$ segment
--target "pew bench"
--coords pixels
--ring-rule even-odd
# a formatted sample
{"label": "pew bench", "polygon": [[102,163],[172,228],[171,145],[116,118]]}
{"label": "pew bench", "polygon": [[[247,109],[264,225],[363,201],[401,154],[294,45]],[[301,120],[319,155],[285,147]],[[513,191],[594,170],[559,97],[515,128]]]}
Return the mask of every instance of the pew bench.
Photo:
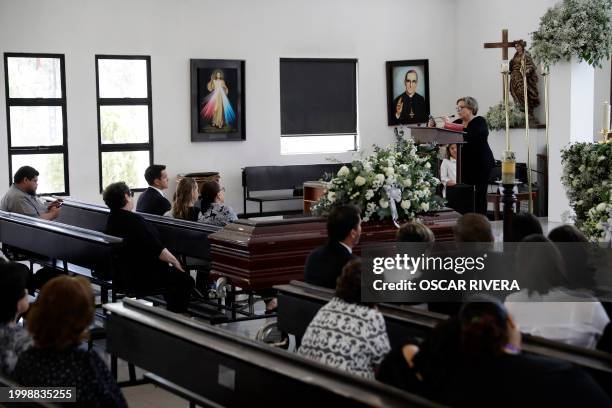
{"label": "pew bench", "polygon": [[[299,281],[293,281],[289,284],[274,286],[278,291],[278,330],[294,335],[298,345],[306,329],[318,310],[334,296],[333,290],[316,286]],[[531,335],[523,334],[523,352],[561,360],[574,364],[590,374],[597,383],[612,397],[612,354],[578,347]],[[382,303],[377,306],[385,318],[390,342],[393,347],[401,346],[408,338],[418,341],[427,337],[432,328],[448,316],[404,305]]]}
{"label": "pew bench", "polygon": [[259,406],[275,406],[280,401],[292,407],[310,407],[318,405],[344,407],[441,407],[436,403],[378,382],[358,377],[280,349],[263,344],[217,327],[210,326],[161,309],[144,305],[128,299],[122,303],[104,305],[110,313],[107,322],[107,351],[117,357],[129,361],[180,389],[196,395],[207,402],[206,406],[250,406],[255,403]]}
{"label": "pew bench", "polygon": [[345,164],[339,163],[333,164],[292,165],[284,166],[257,166],[243,167],[242,172],[243,202],[243,213],[247,215],[247,201],[259,203],[259,214],[263,214],[263,203],[270,202],[293,200],[303,200],[303,192],[302,187],[304,182],[318,180],[322,178],[327,174],[335,174]]}

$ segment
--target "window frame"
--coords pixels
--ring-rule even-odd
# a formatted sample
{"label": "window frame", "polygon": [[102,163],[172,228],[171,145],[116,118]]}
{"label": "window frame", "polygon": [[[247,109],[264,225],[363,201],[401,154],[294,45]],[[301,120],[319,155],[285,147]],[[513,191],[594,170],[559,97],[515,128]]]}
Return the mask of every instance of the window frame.
{"label": "window frame", "polygon": [[[63,154],[64,192],[44,192],[45,195],[70,196],[69,179],[67,121],[67,104],[66,91],[65,58],[65,54],[41,53],[24,53],[4,52],[5,91],[7,124],[7,141],[9,176],[9,186],[13,185],[13,172],[12,157],[16,155],[59,154]],[[11,98],[9,92],[9,83],[8,58],[50,58],[59,59],[60,65],[60,86],[62,94],[62,98]],[[12,147],[10,108],[14,106],[22,107],[39,106],[58,106],[62,108],[62,145],[46,145],[30,146]]]}
{"label": "window frame", "polygon": [[[99,190],[101,194],[104,188],[103,181],[102,154],[111,152],[149,151],[149,166],[154,162],[154,146],[153,131],[152,108],[151,65],[151,57],[144,55],[119,55],[95,54],[95,61],[96,98],[97,120],[99,176]],[[147,98],[100,98],[99,68],[99,60],[113,60],[144,60],[146,63],[147,85]],[[148,115],[149,141],[146,143],[138,143],[102,144],[100,112],[101,106],[136,106],[148,106]],[[139,192],[146,190],[146,186],[142,188],[131,188],[132,191]]]}
{"label": "window frame", "polygon": [[[358,58],[324,58],[292,57],[281,57],[279,60],[279,74],[283,61],[304,62],[353,62],[355,70],[355,133],[324,133],[308,134],[304,133],[298,134],[283,134],[281,129],[280,138],[306,137],[317,137],[321,136],[325,137],[348,136],[353,136],[353,149],[347,150],[330,152],[335,154],[336,153],[355,152],[359,151],[359,92],[359,62]],[[281,155],[288,156],[306,154],[322,154],[329,153],[324,151],[318,152],[299,152],[283,153],[281,147]],[[279,80],[279,87],[280,99],[282,99],[282,85]],[[280,120],[282,124],[282,106],[280,114],[281,114]]]}

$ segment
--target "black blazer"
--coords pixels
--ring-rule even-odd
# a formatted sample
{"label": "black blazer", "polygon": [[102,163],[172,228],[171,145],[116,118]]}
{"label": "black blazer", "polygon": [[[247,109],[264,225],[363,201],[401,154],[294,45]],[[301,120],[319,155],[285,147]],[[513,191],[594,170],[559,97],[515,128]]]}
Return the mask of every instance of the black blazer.
{"label": "black blazer", "polygon": [[111,212],[107,220],[106,233],[123,239],[123,244],[120,255],[120,264],[118,280],[122,286],[126,286],[130,288],[146,287],[147,282],[152,280],[168,269],[168,265],[159,259],[164,246],[155,227],[150,224],[140,215],[126,210],[121,209]]}
{"label": "black blazer", "polygon": [[315,285],[335,289],[336,287],[336,282],[342,271],[342,269],[354,256],[341,244],[337,242],[331,243],[331,242],[326,245],[318,248],[311,252],[306,261],[305,267],[304,278],[305,282]]}
{"label": "black blazer", "polygon": [[[470,121],[465,129],[466,134],[463,139],[468,142],[462,146],[462,182],[466,184],[488,184],[489,175],[495,164],[494,156],[488,143],[488,129],[486,119],[481,116],[476,116]],[[460,119],[453,123],[461,123]]]}
{"label": "black blazer", "polygon": [[171,209],[171,203],[155,189],[149,186],[139,197],[137,203],[136,210],[139,212],[157,215],[163,215]]}

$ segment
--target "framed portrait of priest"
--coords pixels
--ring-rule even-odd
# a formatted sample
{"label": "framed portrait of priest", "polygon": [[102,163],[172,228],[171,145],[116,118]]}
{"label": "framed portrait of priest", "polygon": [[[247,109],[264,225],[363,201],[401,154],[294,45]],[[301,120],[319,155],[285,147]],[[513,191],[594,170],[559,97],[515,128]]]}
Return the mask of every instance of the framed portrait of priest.
{"label": "framed portrait of priest", "polygon": [[245,126],[244,61],[237,60],[191,59],[191,109],[192,133],[191,142],[208,141],[240,141],[246,139]]}
{"label": "framed portrait of priest", "polygon": [[387,95],[388,125],[391,126],[426,123],[430,114],[429,87],[429,69],[428,60],[418,60],[386,61]]}

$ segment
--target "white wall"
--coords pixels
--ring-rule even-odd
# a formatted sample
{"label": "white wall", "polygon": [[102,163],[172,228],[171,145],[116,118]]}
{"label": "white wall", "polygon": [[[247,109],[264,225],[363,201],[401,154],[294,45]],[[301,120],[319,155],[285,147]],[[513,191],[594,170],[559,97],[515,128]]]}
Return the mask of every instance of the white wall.
{"label": "white wall", "polygon": [[[393,0],[311,0],[307,2],[295,0],[227,0],[222,2],[210,0],[139,0],[121,1],[67,0],[50,2],[39,0],[0,0],[0,52],[49,52],[65,54],[66,62],[70,189],[73,196],[90,201],[99,201],[94,54],[130,54],[151,55],[152,68],[153,124],[155,162],[166,164],[172,178],[178,173],[194,171],[220,171],[227,190],[226,199],[237,211],[242,211],[241,167],[255,165],[322,163],[329,154],[280,156],[279,57],[346,57],[359,59],[359,129],[361,146],[368,149],[373,144],[387,144],[393,141],[392,129],[386,126],[385,61],[428,58],[430,63],[431,110],[439,112],[453,100],[453,76],[448,74],[454,60],[455,2],[450,0],[417,1]],[[189,58],[246,59],[246,142],[191,143]],[[5,95],[3,85],[0,89],[0,191],[7,188]],[[350,160],[350,153],[332,155],[341,160]]]}
{"label": "white wall", "polygon": [[[451,113],[457,96],[472,95],[478,99],[482,114],[501,99],[500,63],[501,50],[484,50],[483,43],[501,41],[501,28],[509,28],[509,38],[530,40],[530,33],[536,30],[541,16],[556,0],[517,0],[513,2],[472,0],[228,0],[222,2],[210,0],[65,0],[59,1],[29,0],[0,0],[0,52],[49,52],[66,54],[70,188],[73,196],[89,201],[99,201],[94,54],[130,54],[151,55],[152,65],[153,125],[155,162],[167,164],[172,179],[179,172],[219,170],[227,189],[226,200],[238,210],[242,210],[240,170],[243,166],[258,165],[322,163],[329,156],[348,161],[352,154],[280,156],[279,57],[349,57],[359,59],[359,128],[361,148],[369,149],[373,143],[385,145],[393,141],[392,129],[386,126],[385,61],[427,58],[430,62],[431,109],[433,114]],[[190,143],[189,58],[246,59],[246,142]],[[4,86],[0,86],[0,194],[7,188],[8,175]],[[595,107],[610,93],[608,65],[595,76]],[[504,132],[491,132],[490,141],[496,157],[500,157]],[[519,132],[513,139],[513,149],[520,153],[524,146]],[[600,113],[595,109],[593,122],[598,125]],[[4,83],[4,70],[0,70],[0,83]]]}

